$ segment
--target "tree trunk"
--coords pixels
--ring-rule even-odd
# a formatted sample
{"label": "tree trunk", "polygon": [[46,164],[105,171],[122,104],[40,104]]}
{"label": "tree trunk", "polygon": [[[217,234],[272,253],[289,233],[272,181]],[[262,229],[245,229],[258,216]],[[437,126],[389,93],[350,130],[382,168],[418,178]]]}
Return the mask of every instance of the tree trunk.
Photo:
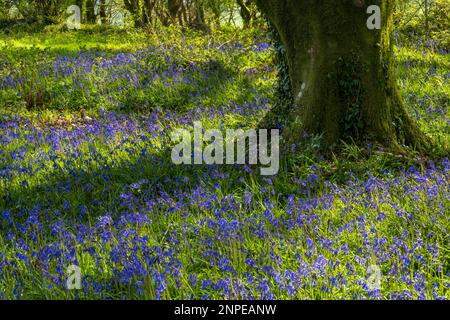
{"label": "tree trunk", "polygon": [[[397,148],[403,143],[420,149],[429,142],[408,115],[397,89],[393,51],[393,22],[394,0],[371,0],[369,4],[362,0],[257,0],[258,5],[277,31],[285,49],[293,100],[293,106],[285,117],[292,120],[285,129],[284,136],[287,143],[296,143],[305,134],[323,134],[328,146],[336,144],[343,140],[353,140],[357,142],[374,141]],[[381,29],[368,30],[367,21],[371,15],[366,12],[369,5],[378,5],[381,9]]]}
{"label": "tree trunk", "polygon": [[181,12],[183,5],[183,1],[181,0],[168,0],[167,2],[169,15],[170,19],[173,22],[171,23],[176,23],[178,17],[178,23],[183,26],[182,15],[178,14]]}
{"label": "tree trunk", "polygon": [[84,22],[83,17],[83,2],[85,1],[81,0],[76,0],[75,3],[80,9],[81,16],[82,22]]}
{"label": "tree trunk", "polygon": [[156,2],[155,0],[145,0],[143,1],[142,14],[142,21],[144,25],[148,25],[147,24],[151,25],[153,23],[152,18],[152,13],[154,9]]}
{"label": "tree trunk", "polygon": [[106,0],[100,0],[99,5],[99,13],[101,24],[104,25],[108,23],[108,20],[106,10],[107,12],[106,4]]}
{"label": "tree trunk", "polygon": [[126,10],[129,11],[133,18],[134,26],[136,28],[141,26],[142,19],[141,19],[139,7],[139,0],[124,0],[124,5]]}
{"label": "tree trunk", "polygon": [[46,24],[53,24],[57,22],[58,10],[58,3],[52,1],[46,0],[42,0],[40,1],[33,1],[35,2],[37,11],[35,13],[37,16],[39,22]]}
{"label": "tree trunk", "polygon": [[195,0],[193,4],[193,18],[189,25],[190,27],[200,31],[208,32],[209,28],[205,20],[205,9],[204,4],[202,0]]}
{"label": "tree trunk", "polygon": [[426,34],[428,35],[429,33],[429,2],[430,1],[426,0],[424,2],[424,7],[425,23]]}

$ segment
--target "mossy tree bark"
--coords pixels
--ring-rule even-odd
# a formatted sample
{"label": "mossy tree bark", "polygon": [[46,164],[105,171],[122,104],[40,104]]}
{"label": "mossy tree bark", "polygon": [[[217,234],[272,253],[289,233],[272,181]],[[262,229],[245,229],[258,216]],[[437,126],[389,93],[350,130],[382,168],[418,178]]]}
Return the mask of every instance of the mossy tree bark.
{"label": "mossy tree bark", "polygon": [[[372,0],[368,3],[363,0],[257,0],[258,6],[270,21],[278,33],[285,50],[293,101],[293,106],[284,117],[289,118],[289,125],[285,128],[284,137],[289,143],[294,143],[305,134],[323,134],[328,146],[334,145],[345,139],[351,139],[357,142],[375,141],[398,149],[403,143],[424,151],[429,142],[409,116],[398,92],[395,73],[395,62],[393,58],[393,16],[395,0]],[[367,21],[370,16],[367,12],[368,5],[378,5],[381,9],[381,29],[368,30]]]}

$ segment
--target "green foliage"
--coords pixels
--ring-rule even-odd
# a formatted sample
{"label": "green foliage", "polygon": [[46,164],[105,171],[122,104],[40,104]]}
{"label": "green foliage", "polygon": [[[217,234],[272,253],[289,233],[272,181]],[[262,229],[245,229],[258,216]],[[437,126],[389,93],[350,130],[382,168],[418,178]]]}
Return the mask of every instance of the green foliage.
{"label": "green foliage", "polygon": [[403,40],[414,38],[413,41],[426,37],[427,41],[435,42],[435,46],[449,50],[450,48],[450,0],[429,0],[428,3],[429,7],[426,10],[424,1],[409,0],[401,2],[399,9],[396,14],[397,28]]}

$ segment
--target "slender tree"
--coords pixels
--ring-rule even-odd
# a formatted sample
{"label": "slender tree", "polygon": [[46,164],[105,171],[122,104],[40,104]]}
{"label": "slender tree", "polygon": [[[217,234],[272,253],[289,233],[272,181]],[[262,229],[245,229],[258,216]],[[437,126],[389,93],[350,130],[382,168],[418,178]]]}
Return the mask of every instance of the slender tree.
{"label": "slender tree", "polygon": [[[343,139],[350,138],[359,142],[374,141],[398,149],[403,143],[424,150],[430,142],[420,131],[413,120],[409,117],[400,97],[397,87],[393,54],[393,13],[396,0],[373,0],[369,3],[363,0],[257,0],[257,4],[274,27],[284,47],[291,91],[293,99],[289,113],[282,116],[290,120],[285,133],[285,138],[288,143],[294,143],[306,134],[323,134],[328,145],[333,145]],[[377,5],[381,10],[380,29],[376,28],[376,10],[367,12],[370,5]],[[374,30],[367,26],[375,26]]]}
{"label": "slender tree", "polygon": [[426,32],[428,35],[429,29],[429,0],[424,0],[424,8],[425,22],[425,26]]}
{"label": "slender tree", "polygon": [[106,24],[108,23],[107,12],[107,7],[106,0],[100,0],[98,5],[99,7],[99,12],[100,20],[102,24]]}
{"label": "slender tree", "polygon": [[168,11],[172,22],[176,22],[176,21],[178,17],[178,22],[179,22],[181,26],[184,23],[180,14],[183,6],[183,0],[169,0],[167,1],[168,7]]}

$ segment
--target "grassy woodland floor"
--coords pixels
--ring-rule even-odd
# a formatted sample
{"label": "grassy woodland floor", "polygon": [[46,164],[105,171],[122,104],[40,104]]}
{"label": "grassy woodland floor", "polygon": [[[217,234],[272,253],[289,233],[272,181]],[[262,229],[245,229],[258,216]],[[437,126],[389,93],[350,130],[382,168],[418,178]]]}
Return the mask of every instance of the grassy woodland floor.
{"label": "grassy woodland floor", "polygon": [[[170,30],[163,36],[92,30],[91,32],[0,36],[0,299],[62,298],[127,299],[292,299],[450,299],[450,163],[448,159],[432,162],[427,159],[403,159],[372,146],[363,149],[350,145],[333,161],[323,159],[317,151],[320,139],[305,145],[293,146],[293,152],[283,156],[281,172],[273,178],[262,178],[257,168],[242,166],[174,166],[170,158],[170,134],[175,128],[190,127],[195,120],[202,120],[205,128],[254,128],[273,102],[276,73],[272,50],[265,35],[232,30],[214,33],[207,37]],[[404,44],[397,48],[399,83],[410,112],[440,145],[450,145],[450,54],[433,49],[425,43]],[[74,264],[82,268],[82,290],[66,290],[67,267]],[[382,273],[381,290],[372,290],[368,284],[369,266],[378,266]]]}

